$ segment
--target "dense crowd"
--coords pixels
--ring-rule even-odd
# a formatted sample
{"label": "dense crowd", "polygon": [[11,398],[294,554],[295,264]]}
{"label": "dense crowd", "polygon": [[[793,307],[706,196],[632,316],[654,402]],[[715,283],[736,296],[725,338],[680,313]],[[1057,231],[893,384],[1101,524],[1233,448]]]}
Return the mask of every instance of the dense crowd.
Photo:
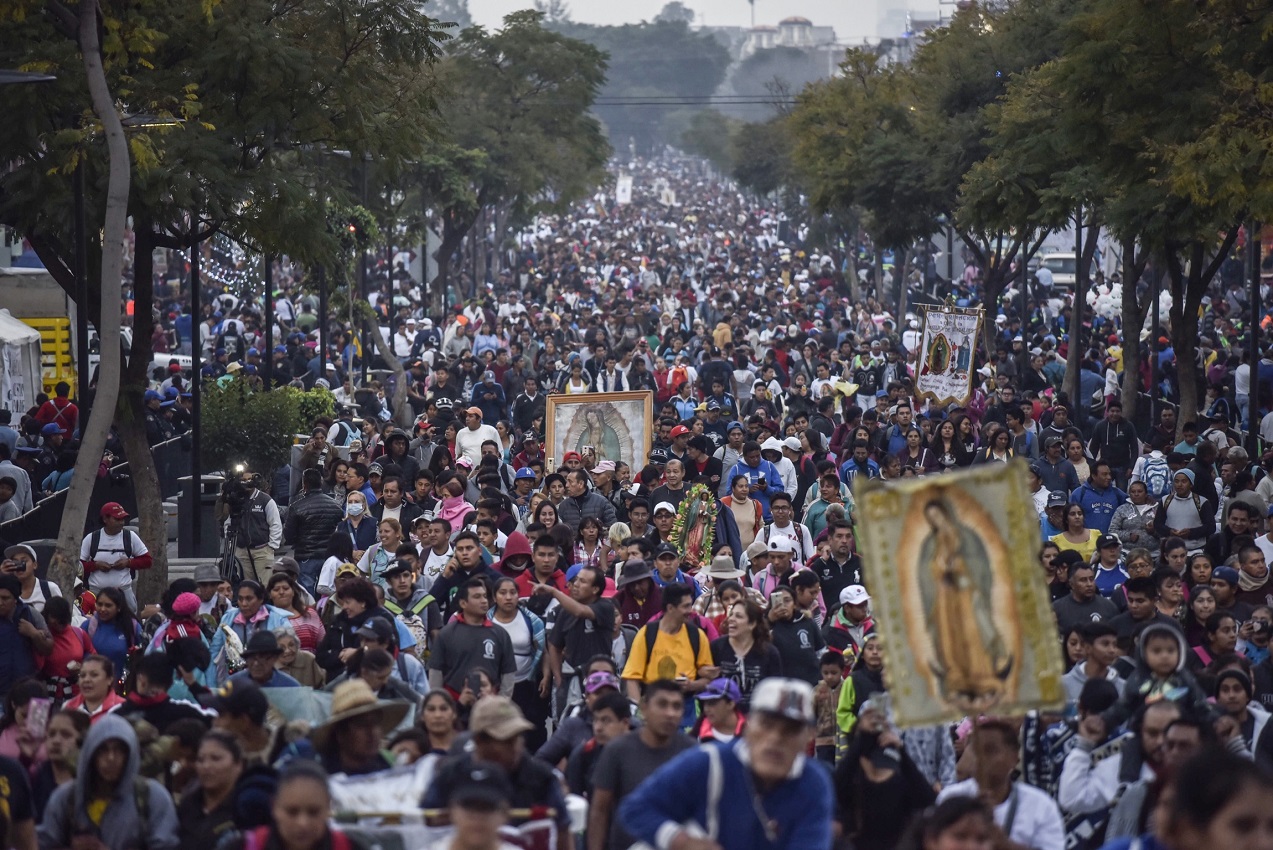
{"label": "dense crowd", "polygon": [[[157,604],[136,598],[134,578],[152,559],[121,505],[108,503],[81,547],[82,577],[71,596],[44,579],[35,547],[9,546],[0,575],[0,809],[12,848],[343,848],[356,840],[329,822],[332,784],[430,762],[432,778],[418,807],[450,828],[445,846],[477,850],[510,841],[505,824],[549,819],[557,849],[624,850],[638,841],[667,850],[770,848],[1097,848],[1106,840],[1176,849],[1272,846],[1273,603],[1270,453],[1250,454],[1239,414],[1271,406],[1273,351],[1254,365],[1239,354],[1249,332],[1232,292],[1208,300],[1198,352],[1173,352],[1163,328],[1150,329],[1162,411],[1146,433],[1123,417],[1117,386],[1123,363],[1118,320],[1088,314],[1082,350],[1072,347],[1070,294],[1034,279],[1027,299],[986,306],[992,350],[981,352],[969,403],[941,407],[914,393],[920,319],[888,310],[899,267],[877,261],[865,238],[827,255],[805,249],[805,231],[684,164],[641,163],[631,204],[600,193],[568,215],[541,218],[490,259],[493,281],[456,280],[464,298],[438,314],[400,256],[378,257],[369,296],[396,364],[385,363],[299,287],[300,270],[278,263],[273,351],[265,350],[261,304],[236,298],[213,273],[196,319],[178,287],[157,312],[156,351],[203,352],[202,380],[264,386],[266,357],[274,383],[331,389],[336,412],[315,421],[291,468],[234,472],[216,508],[234,557],[173,581]],[[929,476],[1023,457],[1066,667],[1066,711],[899,730],[893,725],[870,588],[856,550],[855,480]],[[71,467],[79,411],[62,388],[0,432],[0,519],[26,510]],[[652,449],[641,457],[615,457],[601,445],[546,458],[546,398],[618,391],[653,393]],[[145,397],[152,444],[191,427],[188,379],[176,361]],[[982,268],[961,261],[955,280],[941,282],[933,245],[906,257],[907,286],[978,305]],[[1200,358],[1207,402],[1200,422],[1177,422],[1177,356]],[[711,552],[690,559],[678,527],[688,500],[710,511]],[[298,694],[323,694],[322,722],[295,720]],[[1077,392],[1061,391],[1069,357],[1082,362]],[[397,392],[406,392],[409,422],[392,417]],[[576,799],[587,800],[587,818],[571,824]]]}

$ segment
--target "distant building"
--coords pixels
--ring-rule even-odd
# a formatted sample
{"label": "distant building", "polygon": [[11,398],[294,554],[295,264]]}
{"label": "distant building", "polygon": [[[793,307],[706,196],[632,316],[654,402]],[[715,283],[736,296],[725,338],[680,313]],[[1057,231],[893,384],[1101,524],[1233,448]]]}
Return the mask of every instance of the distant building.
{"label": "distant building", "polygon": [[746,40],[743,44],[738,59],[744,59],[759,51],[783,47],[795,48],[811,52],[823,52],[829,47],[833,46],[836,40],[834,28],[829,26],[815,26],[809,19],[799,16],[791,16],[780,21],[777,26],[765,25],[757,25],[748,31]]}

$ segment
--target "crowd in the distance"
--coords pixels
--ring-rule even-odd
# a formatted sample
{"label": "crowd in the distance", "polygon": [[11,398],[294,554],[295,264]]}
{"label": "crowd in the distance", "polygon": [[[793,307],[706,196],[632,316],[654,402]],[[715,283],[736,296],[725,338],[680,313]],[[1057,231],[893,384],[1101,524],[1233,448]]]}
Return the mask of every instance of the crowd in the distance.
{"label": "crowd in the distance", "polygon": [[[106,505],[82,545],[83,576],[73,597],[43,579],[35,546],[8,547],[0,574],[0,767],[10,847],[342,848],[357,840],[330,823],[329,776],[369,776],[439,756],[420,809],[451,826],[447,847],[494,850],[506,823],[553,820],[557,847],[624,850],[638,840],[665,850],[776,848],[1094,848],[1121,836],[1148,848],[1270,847],[1267,703],[1273,700],[1273,601],[1268,594],[1270,454],[1248,454],[1236,414],[1270,402],[1273,358],[1243,363],[1237,304],[1215,297],[1204,316],[1205,424],[1178,423],[1169,403],[1147,434],[1123,417],[1116,380],[1124,365],[1117,320],[1090,318],[1083,350],[1072,349],[1068,296],[1040,286],[1019,315],[1016,301],[987,310],[991,327],[967,405],[940,407],[914,393],[920,320],[882,307],[889,280],[858,290],[873,265],[869,245],[836,258],[806,251],[786,220],[677,165],[641,164],[631,205],[599,196],[570,215],[540,219],[494,260],[498,278],[439,316],[404,268],[385,257],[370,296],[407,386],[347,328],[322,316],[281,265],[273,351],[263,352],[260,307],[209,288],[197,320],[179,295],[159,311],[162,344],[208,355],[201,379],[264,389],[262,357],[271,357],[273,381],[333,390],[334,414],[317,420],[289,469],[238,471],[216,507],[243,578],[212,562],[171,583],[158,604],[136,598],[133,575],[152,559],[121,505]],[[855,481],[932,475],[1024,457],[1066,663],[1067,713],[896,730],[870,596],[856,547]],[[629,390],[653,393],[652,449],[635,458],[617,455],[602,426],[581,450],[546,457],[545,398]],[[0,431],[1,507],[28,495],[76,429],[65,392]],[[188,426],[180,367],[157,377],[147,423],[157,440]],[[1165,395],[1175,399],[1177,355],[1153,330]],[[941,292],[977,303],[981,271],[971,264]],[[906,258],[913,287],[933,282],[937,259],[926,249]],[[685,544],[688,517],[708,516],[701,558]],[[1061,392],[1067,357],[1082,360],[1077,391]],[[295,721],[321,690],[324,721]],[[682,207],[662,206],[656,180],[675,188]],[[574,796],[588,801],[585,823],[570,823]],[[397,392],[405,393],[410,417],[393,419]]]}

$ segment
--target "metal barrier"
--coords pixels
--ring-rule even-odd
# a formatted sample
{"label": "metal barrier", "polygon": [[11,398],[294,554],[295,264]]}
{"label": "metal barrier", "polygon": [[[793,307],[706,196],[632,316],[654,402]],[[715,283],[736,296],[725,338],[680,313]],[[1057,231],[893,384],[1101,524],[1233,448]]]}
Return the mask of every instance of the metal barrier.
{"label": "metal barrier", "polygon": [[[31,511],[0,525],[0,540],[10,543],[32,540],[57,538],[68,492],[63,490],[37,502]],[[96,520],[102,506],[108,502],[118,502],[134,517],[137,512],[136,496],[126,461],[111,468],[106,478],[96,478],[87,515],[85,533],[98,526]],[[183,438],[178,437],[152,447],[152,454],[158,474],[161,498],[165,500],[176,496],[180,488],[179,478],[191,475],[191,453]]]}

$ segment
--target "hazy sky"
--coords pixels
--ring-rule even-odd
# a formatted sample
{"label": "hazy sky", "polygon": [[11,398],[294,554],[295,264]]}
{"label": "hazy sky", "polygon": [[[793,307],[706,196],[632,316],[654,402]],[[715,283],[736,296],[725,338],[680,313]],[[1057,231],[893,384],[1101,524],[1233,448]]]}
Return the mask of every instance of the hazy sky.
{"label": "hazy sky", "polygon": [[[775,24],[784,17],[798,15],[808,18],[815,24],[834,26],[838,40],[859,43],[864,37],[897,36],[903,27],[905,9],[911,9],[918,17],[936,19],[939,9],[948,12],[937,0],[755,0],[755,20],[757,24]],[[664,5],[665,0],[568,0],[572,18],[581,22],[611,25],[652,19]],[[751,26],[751,7],[746,0],[681,0],[698,14],[696,24]],[[488,26],[498,25],[504,14],[533,5],[529,0],[469,0],[469,8],[476,22]]]}

